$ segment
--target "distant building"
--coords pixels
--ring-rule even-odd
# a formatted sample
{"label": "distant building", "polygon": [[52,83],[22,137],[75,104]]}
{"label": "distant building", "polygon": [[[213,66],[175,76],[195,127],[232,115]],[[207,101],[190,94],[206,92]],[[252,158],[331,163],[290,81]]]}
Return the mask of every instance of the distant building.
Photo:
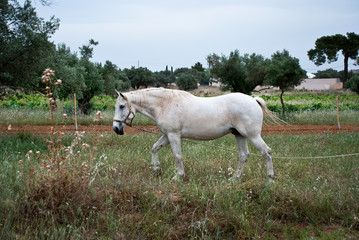
{"label": "distant building", "polygon": [[315,90],[330,90],[341,89],[343,88],[343,84],[340,80],[339,78],[323,78],[321,79],[304,79],[304,80],[300,85],[295,87],[295,89],[300,90],[298,89]]}

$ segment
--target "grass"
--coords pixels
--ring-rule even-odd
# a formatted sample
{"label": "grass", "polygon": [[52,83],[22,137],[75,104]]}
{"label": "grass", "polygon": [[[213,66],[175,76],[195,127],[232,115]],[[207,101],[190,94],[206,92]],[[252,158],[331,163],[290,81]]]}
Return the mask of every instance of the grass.
{"label": "grass", "polygon": [[[338,125],[337,118],[337,111],[329,110],[325,111],[305,111],[290,113],[286,113],[286,117],[283,119],[288,123],[294,125]],[[359,121],[358,122],[359,116],[359,111],[349,110],[339,112],[340,122],[341,125],[358,125]],[[276,115],[280,118],[280,113]]]}
{"label": "grass", "polygon": [[[50,118],[50,114],[49,110],[24,108],[22,109],[10,109],[0,108],[0,125],[51,125]],[[67,119],[64,120],[63,115],[64,112],[60,110],[54,112],[54,121],[61,125],[74,125],[75,120],[75,116],[72,112],[67,113]],[[88,115],[79,114],[78,119],[78,125],[89,125],[94,124],[94,119],[97,119],[96,112],[95,111]],[[103,118],[101,122],[95,124],[112,125],[114,114],[114,110],[105,110],[100,112]],[[152,120],[145,116],[140,114],[137,114],[133,122],[134,125],[153,125],[154,123]]]}
{"label": "grass", "polygon": [[[162,149],[160,157],[162,168],[161,174],[155,174],[150,169],[150,149],[159,136],[149,135],[125,136],[74,133],[68,135],[52,131],[48,137],[26,134],[0,135],[0,239],[231,239],[309,239],[355,239],[359,237],[358,202],[359,195],[358,182],[358,157],[310,159],[310,156],[324,156],[359,152],[359,134],[353,133],[331,135],[281,136],[266,136],[265,141],[272,147],[277,180],[273,185],[266,183],[264,160],[253,155],[248,161],[242,182],[230,180],[238,163],[237,154],[183,141],[183,155],[187,177],[180,181],[171,181],[175,171],[172,154],[169,147]],[[35,124],[53,122],[61,124],[73,123],[73,113],[67,112],[68,116],[64,120],[61,111],[54,112],[52,94],[62,81],[53,82],[54,72],[47,68],[41,77],[47,86],[51,114],[21,111],[13,112],[1,111],[2,124]],[[95,118],[109,125],[112,121],[112,114],[104,112],[88,117],[80,116],[79,124],[91,124]],[[227,136],[216,140],[212,144],[228,147],[235,145],[234,138]],[[303,160],[276,158],[278,156],[309,156]],[[145,117],[135,119],[137,125],[152,124]]]}
{"label": "grass", "polygon": [[[41,169],[43,159],[49,162],[50,151],[44,137],[26,134],[0,136],[0,225],[0,238],[9,239],[193,239],[357,239],[359,235],[359,187],[359,157],[311,159],[274,159],[276,183],[266,184],[265,165],[263,158],[251,156],[245,167],[245,175],[242,182],[230,180],[238,163],[237,154],[219,149],[183,142],[183,154],[186,176],[183,181],[171,182],[176,169],[170,147],[160,150],[161,174],[156,176],[150,169],[150,149],[159,136],[154,135],[120,136],[109,134],[100,139],[95,135],[87,134],[81,137],[70,161],[63,162],[68,170],[59,175]],[[354,133],[293,136],[289,135],[265,136],[264,139],[273,151],[273,156],[323,156],[359,152],[359,133]],[[233,136],[227,136],[210,143],[234,148],[235,144]],[[76,137],[70,135],[59,138],[59,148],[72,145]],[[77,189],[74,180],[88,176]],[[58,157],[71,156],[63,151],[57,151]],[[84,161],[89,167],[75,171]],[[22,177],[31,175],[36,181],[30,186],[31,179]],[[82,142],[90,145],[87,150],[82,148]],[[35,151],[40,151],[41,155],[36,157]],[[27,154],[30,149],[34,152],[31,156]],[[250,145],[250,152],[256,153]]]}

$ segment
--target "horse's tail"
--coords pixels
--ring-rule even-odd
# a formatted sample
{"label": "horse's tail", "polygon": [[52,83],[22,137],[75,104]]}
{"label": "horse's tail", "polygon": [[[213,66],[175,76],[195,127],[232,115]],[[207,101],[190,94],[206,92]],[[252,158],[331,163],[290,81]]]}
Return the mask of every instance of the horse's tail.
{"label": "horse's tail", "polygon": [[262,109],[263,113],[264,113],[272,120],[274,124],[279,124],[277,125],[283,124],[287,125],[288,123],[282,120],[273,114],[267,107],[267,103],[266,103],[263,98],[257,97],[253,98],[255,99]]}

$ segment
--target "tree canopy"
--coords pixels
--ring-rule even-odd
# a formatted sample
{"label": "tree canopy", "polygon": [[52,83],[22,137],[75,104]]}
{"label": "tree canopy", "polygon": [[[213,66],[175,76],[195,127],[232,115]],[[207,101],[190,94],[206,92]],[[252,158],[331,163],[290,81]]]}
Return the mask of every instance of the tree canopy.
{"label": "tree canopy", "polygon": [[170,84],[175,82],[175,76],[172,70],[170,71],[169,72],[167,65],[166,68],[164,71],[155,72],[154,75],[155,81],[154,85],[158,87],[165,87],[169,85]]}
{"label": "tree canopy", "polygon": [[329,69],[318,71],[317,72],[316,74],[315,72],[315,78],[340,78],[340,74],[337,70],[330,68]]}
{"label": "tree canopy", "polygon": [[198,62],[194,64],[191,68],[197,70],[199,72],[204,72],[205,70],[205,69],[200,62]]}
{"label": "tree canopy", "polygon": [[350,89],[355,92],[359,94],[359,75],[357,74],[355,75],[354,75],[346,82],[345,87]]}
{"label": "tree canopy", "polygon": [[281,91],[280,97],[282,106],[282,114],[285,115],[285,107],[282,96],[283,96],[284,92],[298,85],[303,81],[306,76],[306,72],[301,68],[299,63],[299,59],[291,56],[288,51],[284,49],[281,53],[278,51],[271,56],[271,60],[269,64],[266,69],[266,84],[273,86],[279,87]]}
{"label": "tree canopy", "polygon": [[186,73],[187,72],[179,74],[178,78],[176,79],[176,83],[179,89],[187,91],[193,90],[198,88],[198,83],[195,76],[192,74],[188,72]]}
{"label": "tree canopy", "polygon": [[17,0],[10,1],[6,0],[0,3],[0,82],[5,85],[21,87],[33,89],[37,89],[41,82],[39,77],[44,69],[41,69],[42,61],[48,57],[55,47],[49,39],[59,27],[59,18],[51,17],[49,21],[45,21],[37,16],[35,9],[31,4],[31,1],[26,0],[22,6]]}
{"label": "tree canopy", "polygon": [[130,69],[124,69],[124,71],[131,83],[131,86],[135,89],[137,89],[141,87],[147,87],[155,83],[155,79],[152,72],[149,69],[141,67],[137,68],[133,67]]}
{"label": "tree canopy", "polygon": [[102,92],[106,95],[112,96],[116,96],[117,94],[115,90],[121,91],[125,91],[129,89],[131,86],[130,81],[125,73],[120,70],[117,66],[110,61],[107,61],[101,69],[101,73],[104,81],[104,92]]}
{"label": "tree canopy", "polygon": [[308,56],[310,60],[314,62],[318,66],[323,64],[327,61],[329,64],[338,60],[338,53],[340,50],[344,57],[344,75],[343,82],[345,83],[348,78],[348,60],[350,59],[358,61],[359,45],[359,36],[353,32],[348,32],[346,36],[339,34],[328,36],[324,36],[317,39],[315,43],[315,48],[308,51]]}
{"label": "tree canopy", "polygon": [[210,67],[211,74],[220,78],[222,83],[226,86],[224,87],[234,92],[241,92],[246,94],[250,94],[256,86],[261,84],[265,78],[265,72],[266,66],[269,62],[263,56],[255,54],[245,54],[244,56],[240,56],[239,51],[235,50],[236,51],[232,51],[228,57],[224,55],[220,57],[216,54],[212,54],[207,56],[207,60]]}

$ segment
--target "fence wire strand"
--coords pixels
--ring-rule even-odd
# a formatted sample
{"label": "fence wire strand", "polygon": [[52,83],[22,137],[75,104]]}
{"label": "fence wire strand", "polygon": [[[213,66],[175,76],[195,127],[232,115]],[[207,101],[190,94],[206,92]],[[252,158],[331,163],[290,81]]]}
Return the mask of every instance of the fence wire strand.
{"label": "fence wire strand", "polygon": [[[303,157],[286,157],[276,156],[272,156],[273,159],[317,159],[334,158],[354,156],[359,156],[359,153],[351,153],[347,154],[343,154],[326,156],[317,156],[311,157],[313,156]],[[181,139],[184,141],[189,142],[195,144],[202,145],[214,148],[216,148],[237,153],[238,152],[236,149],[232,149],[220,146],[210,144],[202,142],[192,140],[188,139]],[[144,129],[134,126],[131,127],[138,130],[144,132],[158,135],[162,135],[161,134],[153,131]],[[255,156],[263,156],[259,154],[254,154],[250,153],[250,155]]]}

